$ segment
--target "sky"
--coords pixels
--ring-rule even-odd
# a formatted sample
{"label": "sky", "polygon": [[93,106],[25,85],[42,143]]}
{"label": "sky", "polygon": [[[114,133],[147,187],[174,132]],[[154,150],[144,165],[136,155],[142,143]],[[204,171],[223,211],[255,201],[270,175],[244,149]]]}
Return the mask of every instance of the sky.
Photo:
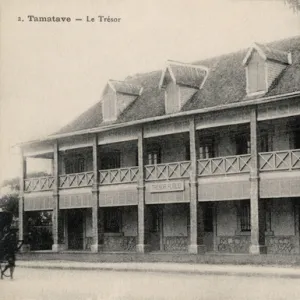
{"label": "sky", "polygon": [[[254,41],[267,42],[300,34],[300,14],[295,14],[280,0],[152,0],[79,0],[52,1],[40,0],[1,0],[0,5],[0,162],[0,181],[19,175],[20,169],[20,161],[17,149],[11,146],[21,142],[43,137],[56,131],[101,99],[101,94],[108,79],[122,80],[129,75],[162,69],[168,59],[184,62],[190,62],[249,47]],[[119,23],[82,22],[58,23],[28,22],[28,14],[40,17],[49,16],[77,18],[96,17],[100,15],[122,18]],[[32,170],[43,170],[48,167],[37,160],[31,166]],[[24,19],[19,23],[18,18]]]}

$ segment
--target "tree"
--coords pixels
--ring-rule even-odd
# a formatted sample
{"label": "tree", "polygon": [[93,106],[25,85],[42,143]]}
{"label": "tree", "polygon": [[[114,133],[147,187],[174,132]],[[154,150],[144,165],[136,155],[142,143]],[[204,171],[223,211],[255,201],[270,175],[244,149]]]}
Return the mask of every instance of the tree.
{"label": "tree", "polygon": [[[19,199],[20,183],[20,179],[17,177],[9,179],[8,179],[4,181],[1,185],[1,187],[6,187],[10,190],[3,195],[0,195],[0,207],[4,210],[12,212],[15,218],[18,218],[18,207]],[[39,177],[50,175],[44,172],[32,172],[27,175],[27,178],[30,178]]]}
{"label": "tree", "polygon": [[[13,191],[19,191],[20,189],[20,179],[19,177],[15,177],[3,181],[1,185],[1,187],[5,187],[8,186]],[[51,175],[45,172],[30,172],[32,173],[27,174],[26,178],[32,178],[39,177],[47,176]]]}
{"label": "tree", "polygon": [[19,197],[17,193],[12,193],[14,194],[5,195],[1,197],[0,198],[0,208],[1,208],[6,211],[13,213],[14,217],[17,218],[18,216],[18,209]]}
{"label": "tree", "polygon": [[296,13],[300,11],[300,0],[284,0],[284,3],[290,7],[288,8],[290,8]]}

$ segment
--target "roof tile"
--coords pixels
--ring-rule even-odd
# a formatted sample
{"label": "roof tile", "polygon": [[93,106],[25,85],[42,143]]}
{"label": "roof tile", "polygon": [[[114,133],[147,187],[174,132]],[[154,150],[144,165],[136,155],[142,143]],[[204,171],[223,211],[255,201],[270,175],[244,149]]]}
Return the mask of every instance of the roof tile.
{"label": "roof tile", "polygon": [[[196,62],[191,64],[206,66],[209,70],[208,76],[202,89],[198,90],[190,100],[183,106],[182,111],[188,111],[197,109],[213,107],[238,102],[245,102],[249,100],[246,96],[246,85],[245,70],[242,63],[248,49],[240,51]],[[158,116],[165,115],[164,98],[164,91],[159,89],[159,85],[161,74],[161,70],[148,73],[142,74],[126,78],[124,82],[128,83],[125,90],[130,86],[143,86],[143,92],[118,118],[114,123],[121,123]],[[264,50],[270,59],[286,59],[282,53],[291,52],[293,60],[291,65],[288,65],[276,83],[271,86],[266,96],[271,96],[300,91],[300,36],[298,36],[268,44]],[[68,133],[90,128],[100,127],[105,125],[102,120],[102,115],[101,102],[99,102],[57,133]],[[195,71],[179,69],[175,71],[177,75],[184,84],[192,82],[195,84]],[[187,76],[186,80],[183,75]]]}

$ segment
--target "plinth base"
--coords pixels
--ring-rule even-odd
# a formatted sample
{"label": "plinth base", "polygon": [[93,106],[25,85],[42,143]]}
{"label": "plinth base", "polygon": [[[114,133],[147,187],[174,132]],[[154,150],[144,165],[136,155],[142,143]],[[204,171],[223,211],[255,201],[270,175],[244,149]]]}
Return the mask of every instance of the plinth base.
{"label": "plinth base", "polygon": [[52,251],[55,252],[59,252],[65,250],[66,250],[66,248],[64,244],[53,244],[52,247]]}
{"label": "plinth base", "polygon": [[191,254],[204,254],[206,251],[206,246],[204,245],[189,245],[188,248],[188,252]]}
{"label": "plinth base", "polygon": [[137,244],[136,247],[136,251],[139,253],[144,253],[149,252],[150,248],[149,250],[149,245],[143,244]]}
{"label": "plinth base", "polygon": [[251,245],[249,248],[250,255],[251,254],[256,255],[263,254],[267,254],[267,247],[264,245]]}

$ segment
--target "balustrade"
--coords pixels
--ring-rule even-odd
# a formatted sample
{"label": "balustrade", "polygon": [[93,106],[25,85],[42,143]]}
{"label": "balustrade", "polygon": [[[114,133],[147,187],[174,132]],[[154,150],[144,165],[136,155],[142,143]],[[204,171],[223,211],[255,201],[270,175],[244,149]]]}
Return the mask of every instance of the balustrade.
{"label": "balustrade", "polygon": [[115,184],[126,183],[137,182],[138,178],[138,173],[139,171],[137,166],[135,167],[130,167],[117,169],[101,170],[99,171],[100,179],[100,184]]}
{"label": "balustrade", "polygon": [[[241,155],[201,159],[197,160],[198,168],[198,176],[209,176],[248,173],[250,172],[252,159],[250,154]],[[261,172],[281,170],[285,170],[289,171],[293,170],[300,169],[300,149],[289,150],[259,153],[259,168]],[[189,178],[191,169],[191,161],[184,161],[182,162],[176,162],[145,166],[145,181],[168,180],[172,179]],[[124,168],[105,170],[99,170],[99,183],[102,185],[116,184],[137,182],[139,170],[137,166]],[[82,173],[59,175],[59,188],[72,188],[92,186],[94,182],[94,172],[84,172]],[[55,184],[54,176],[45,176],[38,178],[29,178],[24,180],[24,191],[29,192],[48,191],[53,189]]]}
{"label": "balustrade", "polygon": [[201,176],[219,175],[234,174],[245,173],[250,172],[251,164],[251,157],[250,153],[245,155],[241,155],[221,157],[205,159],[200,159],[197,161],[198,165],[198,175]]}
{"label": "balustrade", "polygon": [[92,172],[82,172],[84,173],[79,173],[60,175],[59,178],[59,188],[74,188],[81,187],[92,186],[94,182],[94,173]]}
{"label": "balustrade", "polygon": [[188,178],[190,174],[191,161],[184,161],[182,162],[176,162],[161,164],[153,165],[149,165],[145,166],[145,179],[146,181],[157,180],[167,180],[171,179]]}
{"label": "balustrade", "polygon": [[54,181],[55,181],[53,176],[44,176],[46,177],[33,178],[29,178],[24,180],[24,191],[26,192],[30,192],[43,191],[52,190],[54,186]]}
{"label": "balustrade", "polygon": [[260,171],[265,171],[286,170],[291,170],[300,169],[300,149],[295,149],[297,150],[289,150],[279,151],[267,152],[259,153],[259,165]]}

